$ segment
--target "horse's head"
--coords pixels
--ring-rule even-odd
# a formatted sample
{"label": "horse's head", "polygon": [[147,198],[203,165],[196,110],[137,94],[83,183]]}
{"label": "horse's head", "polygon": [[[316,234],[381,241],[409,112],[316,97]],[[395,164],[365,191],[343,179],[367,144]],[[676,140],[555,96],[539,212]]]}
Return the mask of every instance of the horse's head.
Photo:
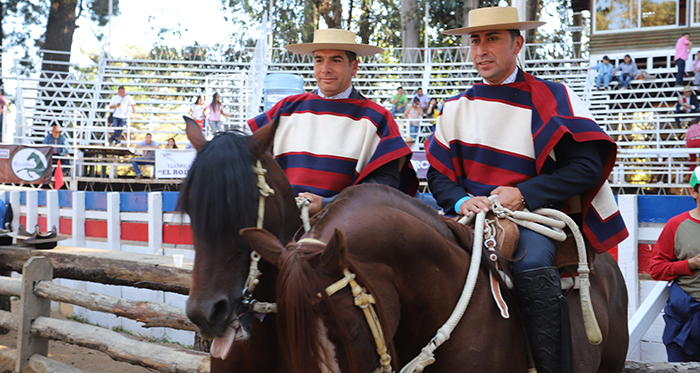
{"label": "horse's head", "polygon": [[[251,249],[247,242],[239,233],[241,229],[256,226],[261,193],[258,184],[258,176],[253,169],[258,160],[267,172],[262,178],[275,192],[264,199],[264,227],[282,239],[289,240],[301,223],[299,219],[291,188],[282,171],[267,151],[271,147],[277,121],[263,128],[251,137],[235,132],[218,134],[209,143],[205,140],[196,123],[186,117],[188,137],[198,153],[180,190],[179,208],[190,216],[195,253],[195,260],[192,276],[192,283],[187,304],[187,316],[198,326],[203,337],[216,339],[212,345],[212,354],[225,357],[232,342],[237,338],[246,338],[250,333],[255,317],[242,302],[245,285],[251,263]],[[274,287],[277,269],[265,263],[260,263],[260,270],[264,273],[254,295],[262,301],[274,302]]]}
{"label": "horse's head", "polygon": [[[336,228],[327,244],[315,239],[303,238],[284,247],[276,237],[261,229],[246,229],[241,232],[263,258],[279,267],[280,271],[277,284],[278,328],[279,336],[288,367],[292,373],[349,372],[373,372],[379,365],[373,334],[362,310],[355,306],[355,298],[349,286],[344,286],[328,295],[327,288],[345,278],[348,270],[357,276],[357,281],[372,293],[370,284],[348,256],[344,235]],[[383,334],[389,336],[386,341],[388,354],[394,354],[391,339],[385,321],[380,328]],[[376,307],[380,320],[384,319],[381,307]]]}

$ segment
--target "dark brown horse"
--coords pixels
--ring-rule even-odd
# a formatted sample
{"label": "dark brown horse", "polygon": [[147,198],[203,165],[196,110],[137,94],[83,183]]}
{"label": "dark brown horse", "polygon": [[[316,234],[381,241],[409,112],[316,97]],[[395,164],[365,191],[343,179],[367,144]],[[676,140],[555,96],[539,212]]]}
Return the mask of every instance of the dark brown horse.
{"label": "dark brown horse", "polygon": [[[376,299],[379,317],[391,352],[394,372],[416,357],[448,318],[457,303],[468,272],[472,232],[442,218],[419,202],[381,186],[364,185],[347,189],[315,221],[311,231],[303,236],[320,242],[300,240],[301,244],[290,243],[285,250],[279,240],[263,230],[249,229],[243,233],[254,248],[270,262],[279,265],[278,300],[280,342],[291,372],[300,373],[335,372],[372,373],[379,365],[375,344],[362,311],[353,305],[353,298],[348,287],[329,297],[322,290],[343,277],[343,269],[348,268]],[[513,311],[510,319],[502,319],[489,290],[487,268],[482,265],[472,299],[463,317],[449,339],[435,353],[436,362],[426,368],[425,372],[526,372],[528,363],[524,333],[518,314]],[[596,347],[587,342],[583,325],[578,290],[567,298],[571,312],[576,372],[620,372],[624,365],[628,341],[626,312],[627,296],[622,276],[613,258],[607,253],[597,257],[591,278],[593,303],[603,336],[603,342]]]}
{"label": "dark brown horse", "polygon": [[[224,360],[213,358],[211,372],[279,372],[282,368],[282,359],[276,336],[275,314],[270,314],[261,323],[244,303],[243,291],[251,262],[251,249],[247,242],[239,233],[241,229],[256,226],[260,193],[253,167],[258,159],[267,171],[264,179],[275,192],[265,199],[263,227],[284,243],[290,241],[301,223],[293,192],[286,177],[269,152],[277,125],[277,121],[259,130],[251,137],[238,133],[222,133],[207,143],[196,123],[186,118],[188,137],[198,151],[197,156],[180,190],[179,207],[190,216],[196,255],[192,275],[192,283],[187,304],[187,315],[198,327],[203,338],[230,338],[215,340],[211,349],[225,352],[233,335],[242,333],[243,337],[233,343],[230,353]],[[261,260],[260,269],[263,274],[252,295],[257,301],[274,302],[277,268]],[[236,318],[242,330],[231,328]]]}

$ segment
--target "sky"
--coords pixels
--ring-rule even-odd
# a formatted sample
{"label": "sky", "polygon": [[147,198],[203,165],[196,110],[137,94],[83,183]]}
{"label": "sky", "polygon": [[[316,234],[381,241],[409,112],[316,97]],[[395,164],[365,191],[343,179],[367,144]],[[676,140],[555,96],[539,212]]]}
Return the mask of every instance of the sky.
{"label": "sky", "polygon": [[[120,15],[112,18],[111,39],[111,54],[116,57],[126,56],[125,47],[135,45],[146,51],[154,44],[159,41],[158,30],[162,27],[171,27],[181,32],[177,34],[168,33],[164,36],[166,45],[176,47],[187,46],[196,44],[205,45],[226,42],[229,34],[233,32],[231,23],[225,21],[221,9],[222,0],[120,0]],[[83,18],[78,21],[78,27],[74,35],[73,48],[73,53],[77,55],[82,51],[87,52],[99,51],[103,44],[95,37],[91,27],[95,27],[89,19]],[[106,25],[102,31],[107,35],[109,30]],[[74,61],[81,64],[86,61]]]}

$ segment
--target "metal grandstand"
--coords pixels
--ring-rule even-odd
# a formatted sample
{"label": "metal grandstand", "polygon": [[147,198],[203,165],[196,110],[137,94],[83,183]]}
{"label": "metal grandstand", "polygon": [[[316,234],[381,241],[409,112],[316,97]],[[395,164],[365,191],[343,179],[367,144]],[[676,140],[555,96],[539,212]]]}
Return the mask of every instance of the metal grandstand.
{"label": "metal grandstand", "polygon": [[[176,51],[165,48],[152,50],[147,58],[133,59],[102,57],[95,64],[87,66],[70,65],[69,73],[44,72],[33,75],[24,75],[14,72],[3,77],[7,95],[17,106],[16,125],[6,130],[16,143],[40,143],[52,123],[59,123],[72,145],[104,145],[111,128],[106,126],[107,104],[119,85],[124,85],[137,102],[137,115],[130,116],[127,142],[141,140],[143,133],[150,132],[160,141],[175,135],[178,142],[185,141],[182,118],[197,95],[206,94],[209,101],[213,92],[219,92],[227,112],[236,116],[226,124],[231,128],[245,128],[245,120],[260,113],[259,84],[250,77],[279,72],[296,74],[303,77],[307,91],[315,88],[311,57],[291,54],[284,49],[272,48],[265,50],[264,65],[257,64],[251,76],[256,53],[254,49],[235,50],[224,48],[191,47]],[[688,168],[687,153],[683,151],[685,129],[674,127],[674,108],[679,89],[673,86],[675,69],[666,50],[633,57],[646,73],[646,79],[634,81],[629,90],[592,91],[595,74],[587,71],[593,59],[579,45],[563,44],[527,45],[521,56],[523,69],[539,77],[567,84],[586,101],[598,122],[618,143],[621,149],[611,183],[619,193],[652,194],[683,193]],[[429,96],[443,100],[469,87],[480,79],[470,60],[468,47],[426,49],[387,49],[381,54],[364,58],[353,81],[357,89],[368,98],[388,107],[388,100],[400,84],[410,96],[421,86]],[[419,143],[429,134],[432,122],[426,119],[422,126]],[[71,157],[80,158],[76,147],[71,148]],[[611,55],[614,62],[623,56]],[[257,61],[261,59],[259,47]]]}

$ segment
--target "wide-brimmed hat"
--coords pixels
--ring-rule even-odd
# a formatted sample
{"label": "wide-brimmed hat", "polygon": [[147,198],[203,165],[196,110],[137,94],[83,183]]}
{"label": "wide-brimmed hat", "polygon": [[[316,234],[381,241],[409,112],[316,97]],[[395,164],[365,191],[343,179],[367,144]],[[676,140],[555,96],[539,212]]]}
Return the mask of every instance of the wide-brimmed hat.
{"label": "wide-brimmed hat", "polygon": [[450,30],[443,31],[442,34],[453,35],[460,35],[469,34],[474,32],[496,30],[526,30],[533,29],[545,24],[547,22],[535,21],[519,21],[517,8],[513,7],[489,7],[471,10],[468,14],[468,27],[459,28]]}
{"label": "wide-brimmed hat", "polygon": [[682,90],[681,92],[692,92],[694,91],[692,87],[690,86],[685,86]]}
{"label": "wide-brimmed hat", "polygon": [[308,43],[294,44],[285,46],[286,49],[291,52],[306,55],[313,55],[313,52],[319,50],[340,50],[353,52],[360,56],[366,56],[382,52],[384,50],[379,47],[357,43],[355,33],[347,30],[337,29],[319,29],[314,32],[314,38],[312,43]]}

